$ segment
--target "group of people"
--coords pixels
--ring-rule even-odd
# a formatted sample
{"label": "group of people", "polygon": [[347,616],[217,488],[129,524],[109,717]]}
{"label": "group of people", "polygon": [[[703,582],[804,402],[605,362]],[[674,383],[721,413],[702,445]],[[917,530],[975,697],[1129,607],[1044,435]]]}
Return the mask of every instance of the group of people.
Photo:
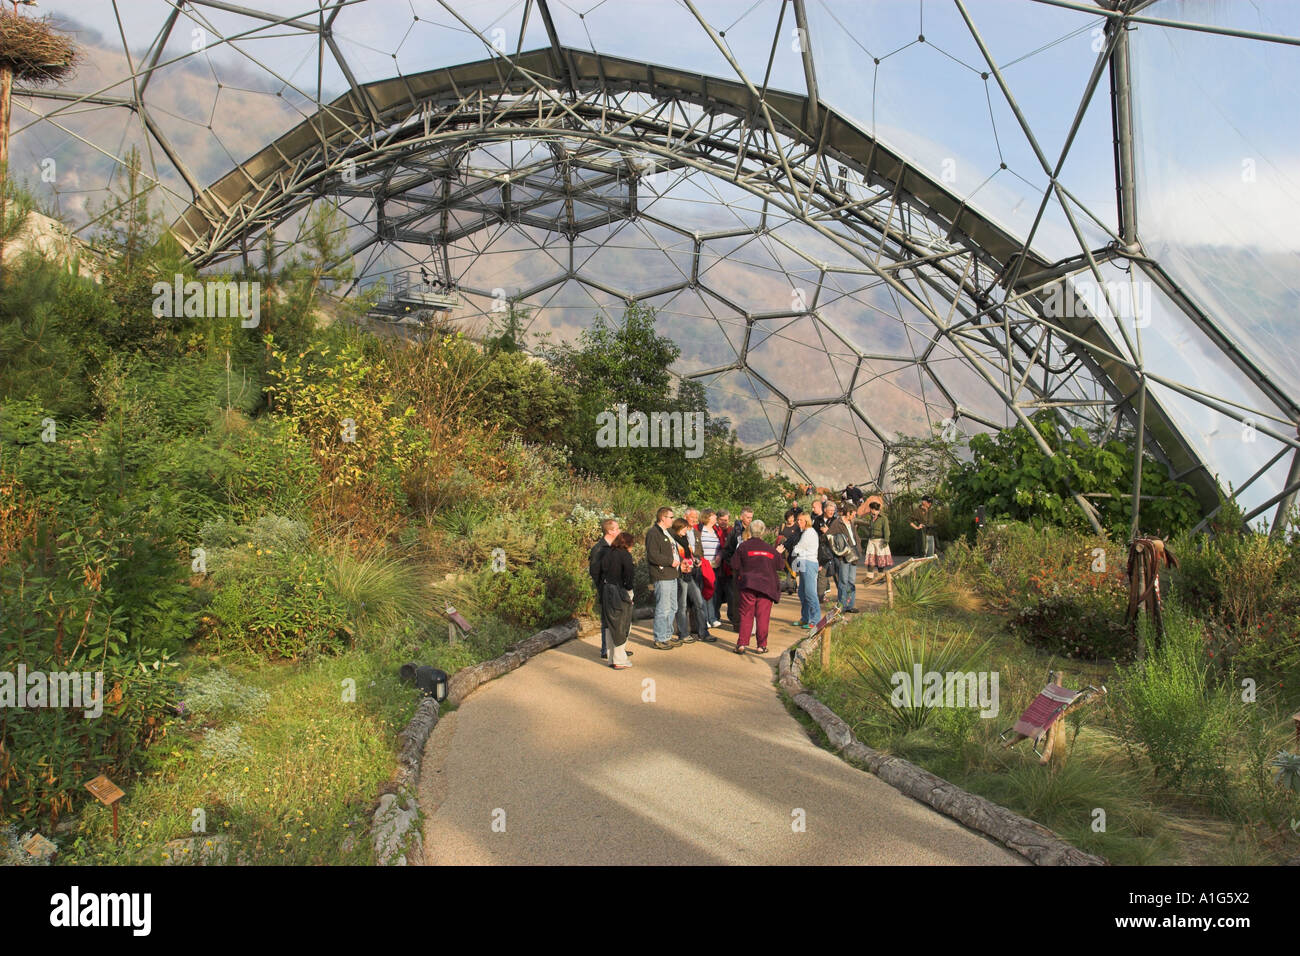
{"label": "group of people", "polygon": [[[644,539],[644,555],[655,597],[653,648],[667,650],[698,641],[716,643],[724,602],[728,621],[738,631],[734,652],[744,655],[754,635],[758,653],[767,653],[771,607],[784,592],[799,594],[801,629],[816,628],[832,579],[836,584],[838,602],[845,613],[856,613],[856,579],[859,566],[873,577],[894,565],[890,550],[890,527],[882,499],[849,485],[837,503],[808,485],[803,502],[794,502],[770,541],[766,524],[744,508],[733,525],[728,511],[687,507],[679,517],[671,507],[660,508]],[[589,572],[601,609],[601,658],[616,670],[630,667],[632,652],[627,647],[633,612],[635,565],[631,552],[636,540],[614,517],[602,521],[602,534],[589,553]],[[912,527],[920,531],[926,553],[933,554],[934,542],[929,516],[932,502],[927,496],[911,520]]]}

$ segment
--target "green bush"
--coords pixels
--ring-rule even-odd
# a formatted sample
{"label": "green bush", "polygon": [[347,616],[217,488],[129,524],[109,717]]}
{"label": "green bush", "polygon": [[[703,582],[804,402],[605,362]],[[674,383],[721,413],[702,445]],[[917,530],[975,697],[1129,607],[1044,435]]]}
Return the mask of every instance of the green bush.
{"label": "green bush", "polygon": [[521,566],[499,573],[488,570],[478,576],[477,596],[479,605],[508,624],[530,632],[551,626],[577,614],[590,612],[593,602],[590,580],[585,574],[585,565],[580,569],[562,561],[548,559],[544,551],[534,564]]}
{"label": "green bush", "polygon": [[251,555],[242,563],[218,560],[213,577],[214,593],[204,617],[204,636],[218,652],[233,649],[273,659],[296,660],[324,653],[336,653],[348,647],[354,633],[346,602],[330,583],[331,563],[315,552],[278,552],[255,548],[251,542],[246,545]]}
{"label": "green bush", "polygon": [[116,308],[99,286],[89,280],[73,277],[56,263],[32,255],[21,262],[0,270],[0,398],[23,398],[38,404],[45,413],[59,419],[84,416],[91,410],[91,378],[106,349],[99,329],[108,324],[116,324]]}
{"label": "green bush", "polygon": [[189,632],[194,610],[179,574],[180,562],[160,548],[147,519],[127,509],[115,509],[66,530],[46,511],[37,512],[36,528],[0,559],[0,647],[4,647],[8,671],[21,663],[30,671],[102,672],[103,710],[98,718],[86,719],[83,708],[61,709],[54,707],[0,708],[0,813],[33,823],[42,817],[52,823],[88,798],[80,785],[100,772],[121,778],[139,767],[145,747],[163,731],[171,696],[169,652],[160,645],[173,645]]}
{"label": "green bush", "polygon": [[545,615],[545,584],[540,574],[531,567],[524,566],[507,572],[497,573],[486,571],[479,576],[481,603],[504,622],[523,629],[530,629],[538,625]]}
{"label": "green bush", "polygon": [[1217,536],[1180,537],[1172,543],[1180,567],[1170,570],[1171,593],[1203,619],[1210,634],[1215,663],[1222,672],[1231,667],[1256,679],[1280,685],[1291,700],[1300,698],[1300,590],[1296,572],[1300,567],[1300,552],[1294,543],[1225,527]]}
{"label": "green bush", "polygon": [[235,462],[225,476],[225,497],[233,518],[244,521],[251,521],[268,512],[298,519],[306,518],[310,512],[310,504],[320,479],[320,468],[312,456],[309,442],[298,434],[292,423],[273,416],[263,416],[250,422],[235,417],[215,440]]}
{"label": "green bush", "polygon": [[[1140,744],[1165,787],[1208,794],[1222,784],[1231,736],[1239,729],[1241,712],[1231,687],[1214,685],[1198,622],[1172,601],[1164,607],[1165,639],[1146,659],[1120,671],[1118,679],[1117,711],[1126,744],[1135,756]],[[1150,646],[1151,628],[1144,616],[1141,625],[1144,641]]]}
{"label": "green bush", "polygon": [[1122,617],[1123,607],[1115,595],[1099,590],[1052,594],[1032,600],[1014,611],[1008,626],[1014,634],[1026,643],[1073,659],[1122,661],[1131,658],[1136,645]]}
{"label": "green bush", "polygon": [[472,381],[473,390],[465,410],[477,421],[501,427],[505,432],[525,437],[530,441],[562,444],[568,427],[575,414],[573,392],[567,388],[545,363],[518,351],[497,351],[487,360],[480,360]]}
{"label": "green bush", "polygon": [[[1056,414],[1046,409],[1032,415],[1032,426],[1055,454],[1053,458],[1045,456],[1030,429],[1021,424],[992,435],[975,435],[969,442],[971,459],[952,468],[943,482],[954,512],[969,522],[982,505],[990,521],[1005,518],[1083,531],[1090,526],[1070,493],[1110,495],[1091,499],[1102,526],[1118,540],[1127,539],[1132,522],[1132,499],[1134,452],[1132,443],[1113,439],[1097,445],[1082,428],[1059,429]],[[1166,469],[1148,457],[1143,468],[1143,493],[1152,497],[1142,503],[1141,520],[1143,528],[1167,536],[1192,526],[1200,513],[1191,487],[1169,478]]]}

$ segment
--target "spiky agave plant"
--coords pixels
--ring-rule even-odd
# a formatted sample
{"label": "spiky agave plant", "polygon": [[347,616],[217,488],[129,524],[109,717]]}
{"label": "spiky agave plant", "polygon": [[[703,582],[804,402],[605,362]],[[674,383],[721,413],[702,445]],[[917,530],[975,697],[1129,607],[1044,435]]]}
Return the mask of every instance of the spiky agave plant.
{"label": "spiky agave plant", "polygon": [[985,655],[990,645],[987,641],[975,647],[971,647],[973,632],[968,631],[941,643],[933,628],[921,627],[912,635],[904,627],[891,631],[865,648],[855,648],[860,662],[850,662],[860,677],[859,692],[886,713],[892,723],[904,733],[924,727],[938,704],[926,703],[926,695],[917,696],[914,690],[915,674],[943,674],[972,672]]}
{"label": "spiky agave plant", "polygon": [[949,584],[941,574],[931,567],[919,569],[912,574],[897,578],[894,583],[894,594],[895,606],[904,609],[913,609],[926,610],[948,606],[954,601],[954,594]]}
{"label": "spiky agave plant", "polygon": [[1276,783],[1284,788],[1300,793],[1300,754],[1282,751],[1272,760],[1272,766],[1278,768],[1275,779]]}

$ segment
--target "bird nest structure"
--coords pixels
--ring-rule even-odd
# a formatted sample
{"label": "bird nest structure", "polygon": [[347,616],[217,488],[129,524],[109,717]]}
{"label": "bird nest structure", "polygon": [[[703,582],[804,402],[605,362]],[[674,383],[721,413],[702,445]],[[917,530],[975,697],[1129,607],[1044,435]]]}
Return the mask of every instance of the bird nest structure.
{"label": "bird nest structure", "polygon": [[27,85],[38,85],[57,82],[69,77],[76,66],[77,50],[71,39],[53,30],[46,18],[31,18],[0,10],[0,69],[7,68]]}

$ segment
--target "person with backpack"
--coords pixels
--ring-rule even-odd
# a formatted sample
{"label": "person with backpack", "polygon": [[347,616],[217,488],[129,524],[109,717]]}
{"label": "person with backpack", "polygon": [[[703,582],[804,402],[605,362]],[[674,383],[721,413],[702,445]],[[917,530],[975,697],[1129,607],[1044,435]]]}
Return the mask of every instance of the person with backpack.
{"label": "person with backpack", "polygon": [[608,658],[608,642],[609,622],[605,613],[605,607],[603,599],[602,562],[605,555],[620,532],[619,521],[613,518],[606,518],[601,523],[602,535],[589,551],[588,567],[601,617],[601,660]]}
{"label": "person with backpack", "polygon": [[620,532],[605,550],[601,559],[602,615],[610,624],[608,639],[610,666],[614,669],[625,669],[632,666],[629,660],[631,653],[626,647],[631,625],[634,594],[634,564],[630,551],[635,538],[627,532]]}

